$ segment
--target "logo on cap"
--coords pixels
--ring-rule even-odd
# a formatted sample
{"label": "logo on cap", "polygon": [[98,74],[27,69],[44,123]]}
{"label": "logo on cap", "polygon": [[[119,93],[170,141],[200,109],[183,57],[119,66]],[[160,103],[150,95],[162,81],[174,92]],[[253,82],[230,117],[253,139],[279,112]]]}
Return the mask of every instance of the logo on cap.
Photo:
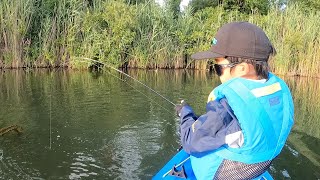
{"label": "logo on cap", "polygon": [[216,45],[217,43],[217,39],[215,38],[213,38],[211,42],[211,45]]}

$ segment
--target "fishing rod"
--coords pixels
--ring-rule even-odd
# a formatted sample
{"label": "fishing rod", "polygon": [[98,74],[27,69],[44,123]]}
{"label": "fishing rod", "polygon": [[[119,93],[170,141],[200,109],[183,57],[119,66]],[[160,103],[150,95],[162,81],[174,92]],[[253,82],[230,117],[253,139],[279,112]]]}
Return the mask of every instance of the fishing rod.
{"label": "fishing rod", "polygon": [[[110,68],[132,79],[142,85],[149,90],[153,92],[157,95],[159,96],[174,106],[176,106],[176,104],[175,104],[171,101],[153,89],[140,81],[137,79],[122,71],[100,61],[89,58],[84,58],[82,59],[87,60],[98,63],[105,65],[105,66]],[[181,166],[187,161],[190,159],[190,156],[189,156],[178,164],[173,167],[176,168]],[[170,170],[164,174],[163,175],[162,177],[164,178],[166,176],[172,171]],[[138,91],[147,97],[145,94],[140,91],[136,89],[137,91]],[[184,102],[184,100],[182,100],[181,103],[182,105]],[[127,83],[129,85],[133,88],[135,89],[133,86]],[[160,105],[162,107],[168,111],[169,112],[167,109]],[[180,150],[182,147],[182,146],[178,149]],[[124,81],[121,79],[120,79],[120,80]],[[117,78],[119,79],[118,76]],[[157,104],[159,105],[158,102]]]}
{"label": "fishing rod", "polygon": [[81,59],[87,60],[98,63],[102,64],[109,68],[114,70],[132,79],[142,85],[146,88],[162,98],[174,106],[176,106],[176,104],[171,101],[153,89],[140,81],[137,79],[122,71],[107,64],[90,58],[83,58]]}
{"label": "fishing rod", "polygon": [[[190,156],[188,157],[179,163],[180,164],[174,165],[174,168],[172,169],[177,168],[181,166],[187,161],[190,159]],[[164,174],[163,174],[162,178],[163,178],[169,174],[172,170],[171,169],[168,171]]]}

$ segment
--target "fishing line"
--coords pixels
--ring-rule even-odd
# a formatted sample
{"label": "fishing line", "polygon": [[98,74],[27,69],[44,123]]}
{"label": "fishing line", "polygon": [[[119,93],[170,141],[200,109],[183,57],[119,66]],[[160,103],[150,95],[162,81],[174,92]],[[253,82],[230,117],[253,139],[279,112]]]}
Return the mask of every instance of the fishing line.
{"label": "fishing line", "polygon": [[49,102],[50,100],[49,105],[49,147],[50,151],[52,147],[52,114],[51,116],[52,112],[51,114],[52,108],[52,85],[51,86],[52,81],[50,84],[50,98]]}
{"label": "fishing line", "polygon": [[52,71],[51,73],[50,71],[50,84],[49,82],[50,87],[50,91],[49,106],[49,150],[53,149],[52,148],[52,100],[53,86],[52,88],[53,84],[52,86],[53,78],[53,73],[57,72],[60,68],[61,67],[57,68],[58,69]]}
{"label": "fishing line", "polygon": [[142,94],[143,95],[154,103],[161,107],[165,110],[169,112],[170,113],[172,112],[170,111],[169,110],[158,103],[153,99],[149,97],[145,94],[137,89],[126,81],[125,80],[118,77],[109,72],[107,72],[107,73],[116,78],[125,83],[131,87],[135,90]]}
{"label": "fishing line", "polygon": [[96,60],[89,58],[82,58],[85,60],[89,60],[93,62],[100,63],[122,74],[123,74],[128,77],[136,81],[140,84],[143,85],[143,86],[156,94],[167,101],[168,102],[174,106],[176,105],[176,104],[169,100],[165,97],[153,89],[148,86],[137,79],[122,71],[111,66],[97,60]]}

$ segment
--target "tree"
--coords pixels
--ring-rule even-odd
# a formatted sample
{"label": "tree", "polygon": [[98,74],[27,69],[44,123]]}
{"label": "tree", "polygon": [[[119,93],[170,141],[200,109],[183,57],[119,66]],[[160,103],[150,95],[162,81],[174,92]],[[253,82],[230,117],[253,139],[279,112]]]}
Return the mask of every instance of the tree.
{"label": "tree", "polygon": [[192,8],[194,12],[196,12],[203,9],[207,7],[215,7],[219,5],[220,1],[221,0],[192,0],[190,4],[190,5]]}
{"label": "tree", "polygon": [[225,10],[229,11],[233,10],[237,10],[241,12],[249,14],[253,12],[257,12],[262,14],[266,14],[268,11],[270,7],[270,1],[268,0],[192,0],[190,5],[191,5],[194,11],[194,12],[198,11],[207,7],[215,7],[219,5],[223,6]]}
{"label": "tree", "polygon": [[249,14],[255,12],[253,13],[267,14],[268,11],[270,7],[270,1],[268,0],[225,0],[223,1],[224,9],[227,10],[237,10],[243,13]]}

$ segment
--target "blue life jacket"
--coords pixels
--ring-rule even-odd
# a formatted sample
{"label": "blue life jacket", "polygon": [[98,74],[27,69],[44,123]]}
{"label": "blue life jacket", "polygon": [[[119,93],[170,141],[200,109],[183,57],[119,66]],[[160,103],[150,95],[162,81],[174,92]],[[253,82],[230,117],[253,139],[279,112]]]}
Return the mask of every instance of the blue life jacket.
{"label": "blue life jacket", "polygon": [[269,73],[269,79],[264,83],[254,81],[242,78],[234,78],[222,84],[214,89],[209,96],[208,101],[226,98],[229,104],[237,118],[241,127],[244,138],[244,144],[239,148],[231,148],[226,145],[208,153],[207,155],[200,157],[191,156],[190,160],[196,177],[199,179],[212,179],[220,165],[224,159],[250,164],[258,163],[268,161],[274,159],[281,151],[285,143],[293,124],[294,108],[292,97],[289,89],[285,82],[271,73]]}

